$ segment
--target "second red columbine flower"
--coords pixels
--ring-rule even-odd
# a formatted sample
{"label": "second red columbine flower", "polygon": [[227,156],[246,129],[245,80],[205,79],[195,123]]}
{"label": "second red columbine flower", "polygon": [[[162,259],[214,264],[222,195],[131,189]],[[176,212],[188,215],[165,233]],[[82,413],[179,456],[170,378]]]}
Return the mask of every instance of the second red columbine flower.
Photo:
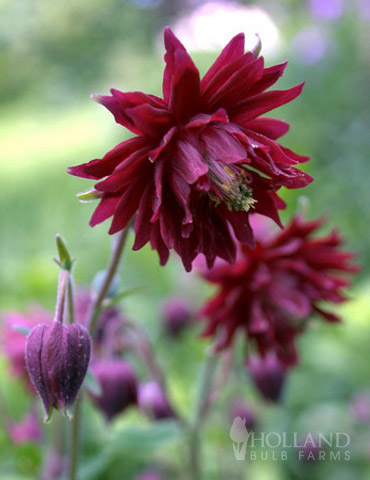
{"label": "second red columbine flower", "polygon": [[100,159],[69,168],[69,173],[86,178],[101,180],[85,198],[100,198],[100,202],[89,223],[93,226],[113,216],[109,233],[113,234],[123,229],[136,213],[134,251],[149,243],[159,253],[161,264],[166,263],[171,248],[180,255],[186,270],[191,270],[192,262],[198,253],[204,253],[210,268],[217,256],[233,263],[236,252],[235,242],[232,231],[240,242],[252,246],[254,242],[248,214],[253,211],[270,217],[279,223],[278,210],[285,205],[276,193],[280,187],[299,188],[308,184],[313,178],[293,166],[308,159],[278,144],[276,140],[287,132],[289,125],[280,120],[260,116],[296,98],[301,92],[302,84],[287,90],[276,90],[265,92],[283,73],[286,63],[264,69],[264,60],[251,52],[244,53],[244,35],[240,34],[233,38],[201,80],[197,69],[183,46],[168,27],[164,32],[166,66],[163,81],[163,98],[138,92],[124,93],[113,88],[110,96],[95,96],[98,102],[110,110],[118,123],[132,131],[136,136],[119,144]]}
{"label": "second red columbine flower", "polygon": [[228,347],[238,331],[256,345],[260,355],[264,356],[269,352],[275,352],[279,360],[287,366],[296,363],[295,337],[303,331],[309,316],[316,314],[331,322],[340,320],[337,316],[324,308],[322,303],[339,303],[346,299],[343,290],[350,282],[343,275],[359,269],[350,263],[353,253],[346,252],[341,249],[342,240],[336,230],[324,237],[313,236],[323,223],[323,218],[305,222],[300,216],[295,216],[283,231],[268,235],[263,228],[256,229],[257,240],[255,250],[243,245],[235,265],[221,264],[203,274],[206,279],[219,286],[219,291],[205,306],[202,313],[206,317],[207,325],[203,336],[218,336],[218,349]]}

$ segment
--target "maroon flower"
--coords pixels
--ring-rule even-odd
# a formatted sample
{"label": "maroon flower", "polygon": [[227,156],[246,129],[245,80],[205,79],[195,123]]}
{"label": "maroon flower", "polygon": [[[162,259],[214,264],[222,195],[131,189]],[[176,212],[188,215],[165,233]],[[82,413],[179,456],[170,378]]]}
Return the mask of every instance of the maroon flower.
{"label": "maroon flower", "polygon": [[163,98],[138,92],[123,93],[112,88],[110,96],[95,96],[98,102],[111,111],[118,123],[132,131],[137,136],[119,144],[102,158],[68,169],[70,174],[91,179],[102,179],[86,197],[102,199],[89,222],[93,226],[113,216],[109,233],[113,234],[123,229],[136,213],[134,250],[140,249],[148,242],[159,253],[161,264],[165,264],[172,247],[180,256],[187,271],[191,270],[192,262],[198,253],[204,253],[210,268],[218,256],[231,263],[235,260],[236,248],[231,229],[240,242],[253,246],[253,234],[248,221],[251,210],[270,217],[280,224],[278,209],[284,208],[285,204],[276,192],[282,186],[289,188],[302,188],[313,179],[293,166],[308,159],[278,144],[276,140],[287,132],[289,125],[279,120],[260,116],[296,98],[302,90],[302,84],[287,90],[266,91],[283,73],[286,63],[264,69],[263,57],[256,58],[253,52],[244,53],[244,35],[240,34],[233,38],[201,80],[197,69],[183,46],[168,27],[164,32],[166,66],[163,81]]}
{"label": "maroon flower", "polygon": [[133,369],[129,363],[123,360],[115,359],[116,360],[102,361],[95,362],[92,366],[92,371],[102,389],[100,395],[90,392],[91,397],[96,406],[100,408],[106,417],[107,421],[111,421],[115,416],[121,413],[130,406],[137,404],[137,381],[135,373]]}
{"label": "maroon flower", "polygon": [[222,335],[218,343],[219,350],[230,344],[237,330],[242,329],[247,337],[256,343],[260,354],[264,356],[268,351],[275,351],[279,359],[286,365],[294,364],[297,360],[294,342],[295,338],[303,329],[309,317],[315,313],[332,323],[340,320],[337,316],[323,309],[321,305],[322,301],[338,303],[346,300],[342,289],[349,284],[349,280],[344,278],[344,273],[357,271],[358,267],[351,265],[350,261],[354,255],[340,249],[342,240],[335,230],[325,237],[314,238],[313,234],[324,222],[323,218],[305,222],[302,217],[296,216],[284,230],[269,236],[265,235],[258,239],[254,250],[247,246],[243,245],[238,259],[234,265],[225,264],[219,265],[209,272],[204,272],[203,276],[212,283],[219,285],[219,291],[205,306],[202,312],[208,319],[204,336]]}
{"label": "maroon flower", "polygon": [[54,320],[51,324],[41,324],[32,329],[27,339],[25,356],[28,373],[43,402],[46,414],[46,421],[50,418],[53,409],[64,409],[68,415],[68,408],[74,403],[87,371],[90,358],[91,344],[89,334],[83,326],[76,324],[65,325]]}

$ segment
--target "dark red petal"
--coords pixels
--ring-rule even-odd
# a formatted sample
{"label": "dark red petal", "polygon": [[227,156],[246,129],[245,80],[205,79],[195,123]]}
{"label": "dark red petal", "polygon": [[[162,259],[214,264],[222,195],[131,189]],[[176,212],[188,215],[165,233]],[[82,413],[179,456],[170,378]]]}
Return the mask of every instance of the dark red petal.
{"label": "dark red petal", "polygon": [[153,163],[155,162],[160,155],[166,148],[170,143],[174,136],[175,136],[177,129],[176,127],[173,127],[165,134],[160,143],[160,145],[149,153],[149,160]]}
{"label": "dark red petal", "polygon": [[152,215],[152,208],[151,210],[152,199],[154,195],[154,190],[152,185],[149,185],[145,190],[140,201],[138,212],[136,217],[134,226],[136,235],[133,250],[138,250],[144,246],[148,242],[150,238],[150,234],[152,226],[150,219]]}
{"label": "dark red petal", "polygon": [[115,89],[111,89],[112,96],[107,96],[95,95],[93,96],[99,103],[103,105],[114,115],[116,122],[127,128],[131,131],[136,134],[144,133],[128,114],[128,110],[146,104],[156,110],[161,109],[163,110],[163,115],[165,115],[165,106],[162,100],[156,97],[145,94],[141,92],[131,92],[125,93]]}
{"label": "dark red petal", "polygon": [[126,227],[138,208],[145,184],[145,181],[140,183],[135,183],[131,185],[123,192],[114,212],[113,220],[111,226],[109,230],[109,234],[114,234]]}
{"label": "dark red petal", "polygon": [[[235,87],[236,82],[239,86],[241,78],[240,78],[239,73],[240,71],[247,72],[251,69],[254,70],[254,66],[256,61],[252,53],[249,52],[236,58],[232,61],[220,69],[208,83],[206,87],[201,92],[201,103],[202,107],[206,112],[211,98],[215,99],[217,95],[221,94],[228,91],[228,89]],[[249,88],[254,84],[247,81],[247,84],[242,84],[243,87]]]}
{"label": "dark red petal", "polygon": [[232,38],[232,39],[226,46],[213,64],[209,69],[203,78],[201,82],[201,88],[202,92],[207,87],[209,83],[218,72],[225,66],[237,58],[244,54],[244,48],[245,40],[244,35],[245,34],[241,33]]}
{"label": "dark red petal", "polygon": [[171,161],[171,167],[190,184],[194,184],[198,179],[200,177],[208,172],[208,166],[199,152],[199,151],[188,142],[182,141],[180,140],[177,144],[177,149]]}
{"label": "dark red petal", "polygon": [[263,114],[289,102],[299,96],[302,90],[304,83],[303,83],[288,90],[276,90],[262,93],[258,95],[251,97],[238,107],[237,111],[231,117],[231,121],[238,124],[243,124]]}
{"label": "dark red petal", "polygon": [[166,51],[165,57],[166,65],[163,83],[164,99],[168,102],[169,110],[178,121],[186,121],[197,111],[200,92],[200,83],[199,72],[183,46],[174,35],[172,31],[167,27],[164,32],[164,36]]}
{"label": "dark red petal", "polygon": [[89,223],[90,226],[92,227],[104,221],[108,218],[112,216],[117,205],[120,199],[120,195],[116,196],[107,196],[102,199],[97,207],[94,212]]}
{"label": "dark red petal", "polygon": [[167,110],[156,108],[148,104],[142,104],[126,110],[127,115],[142,134],[155,138],[160,137],[171,127],[172,122],[172,118]]}
{"label": "dark red petal", "polygon": [[253,86],[249,92],[250,96],[259,94],[264,91],[275,83],[282,76],[287,64],[287,61],[280,64],[264,69],[263,75],[261,79]]}
{"label": "dark red petal", "polygon": [[227,123],[229,122],[226,110],[224,108],[220,108],[213,114],[205,114],[201,113],[194,116],[186,126],[184,130],[188,130],[192,128],[197,128],[205,126],[212,122],[216,122]]}
{"label": "dark red petal", "polygon": [[169,251],[165,244],[164,243],[160,233],[160,230],[159,221],[156,221],[153,225],[150,234],[150,242],[152,249],[157,251],[159,255],[160,259],[160,263],[162,266],[166,264],[169,256]]}
{"label": "dark red petal", "polygon": [[146,174],[147,170],[151,165],[148,160],[148,148],[144,148],[135,152],[129,157],[124,160],[114,171],[109,177],[95,185],[95,189],[102,192],[108,192],[112,193],[117,191],[130,184]]}
{"label": "dark red petal", "polygon": [[250,97],[249,92],[254,84],[262,77],[264,62],[262,56],[256,60],[250,62],[238,69],[226,78],[224,82],[207,100],[207,107],[211,109],[223,106],[229,111],[231,111],[244,101],[246,97]]}
{"label": "dark red petal", "polygon": [[204,148],[207,156],[213,161],[220,161],[224,163],[238,163],[247,161],[247,153],[245,149],[237,139],[231,135],[227,133],[221,128],[210,127],[205,129],[201,134],[201,139],[204,143]]}
{"label": "dark red petal", "polygon": [[80,177],[94,179],[99,179],[111,174],[118,165],[135,152],[141,149],[147,144],[145,139],[139,137],[135,137],[120,143],[111,150],[101,159],[95,159],[87,163],[67,168],[68,173]]}
{"label": "dark red petal", "polygon": [[289,124],[281,120],[273,118],[263,117],[261,118],[256,118],[247,122],[242,125],[245,129],[251,130],[275,140],[279,138],[288,132],[289,128]]}

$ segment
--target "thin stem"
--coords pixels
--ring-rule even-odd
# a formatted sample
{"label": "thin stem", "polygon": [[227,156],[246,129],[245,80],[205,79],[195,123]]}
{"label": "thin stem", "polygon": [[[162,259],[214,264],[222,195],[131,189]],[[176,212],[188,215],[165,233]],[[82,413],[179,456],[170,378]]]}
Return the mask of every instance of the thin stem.
{"label": "thin stem", "polygon": [[69,323],[71,324],[75,322],[74,302],[74,298],[73,283],[72,275],[69,275],[68,280],[68,309]]}
{"label": "thin stem", "polygon": [[201,377],[197,403],[196,405],[194,418],[189,437],[190,470],[192,480],[201,480],[202,474],[200,461],[201,457],[201,442],[200,440],[202,428],[211,407],[212,387],[216,370],[217,360],[217,356],[212,352],[208,354]]}
{"label": "thin stem", "polygon": [[82,391],[79,396],[75,402],[73,416],[71,423],[70,448],[69,480],[77,480],[78,453],[79,455],[79,442],[80,432],[82,405]]}
{"label": "thin stem", "polygon": [[63,323],[64,312],[66,297],[67,285],[68,287],[69,272],[62,269],[60,273],[58,285],[57,299],[56,306],[55,320],[61,323]]}
{"label": "thin stem", "polygon": [[60,477],[63,473],[63,461],[64,427],[64,421],[63,417],[59,416],[54,416],[53,422],[50,425],[51,430],[50,435],[48,452],[45,460],[43,465],[42,472],[41,476],[42,480],[50,480],[51,478],[56,479]]}
{"label": "thin stem", "polygon": [[129,224],[125,229],[120,232],[115,244],[113,248],[112,255],[110,262],[105,274],[105,277],[95,299],[92,304],[90,312],[88,325],[90,325],[90,332],[93,336],[95,330],[102,304],[108,292],[119,265],[122,254],[126,241],[129,229]]}

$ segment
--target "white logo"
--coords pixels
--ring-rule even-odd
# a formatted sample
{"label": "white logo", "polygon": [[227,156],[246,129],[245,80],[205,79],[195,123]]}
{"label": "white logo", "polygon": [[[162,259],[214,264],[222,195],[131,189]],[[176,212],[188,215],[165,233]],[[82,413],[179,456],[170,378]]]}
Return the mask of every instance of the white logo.
{"label": "white logo", "polygon": [[235,417],[232,425],[230,429],[230,437],[233,442],[233,447],[236,460],[244,460],[246,453],[247,443],[250,433],[247,429],[245,424],[247,419],[239,417]]}
{"label": "white logo", "polygon": [[260,432],[248,431],[246,424],[246,419],[239,416],[234,418],[230,431],[230,437],[233,443],[233,449],[236,460],[288,460],[288,451],[301,461],[328,461],[350,460],[351,453],[349,449],[351,441],[350,434],[343,432],[307,432],[303,435],[297,432]]}

